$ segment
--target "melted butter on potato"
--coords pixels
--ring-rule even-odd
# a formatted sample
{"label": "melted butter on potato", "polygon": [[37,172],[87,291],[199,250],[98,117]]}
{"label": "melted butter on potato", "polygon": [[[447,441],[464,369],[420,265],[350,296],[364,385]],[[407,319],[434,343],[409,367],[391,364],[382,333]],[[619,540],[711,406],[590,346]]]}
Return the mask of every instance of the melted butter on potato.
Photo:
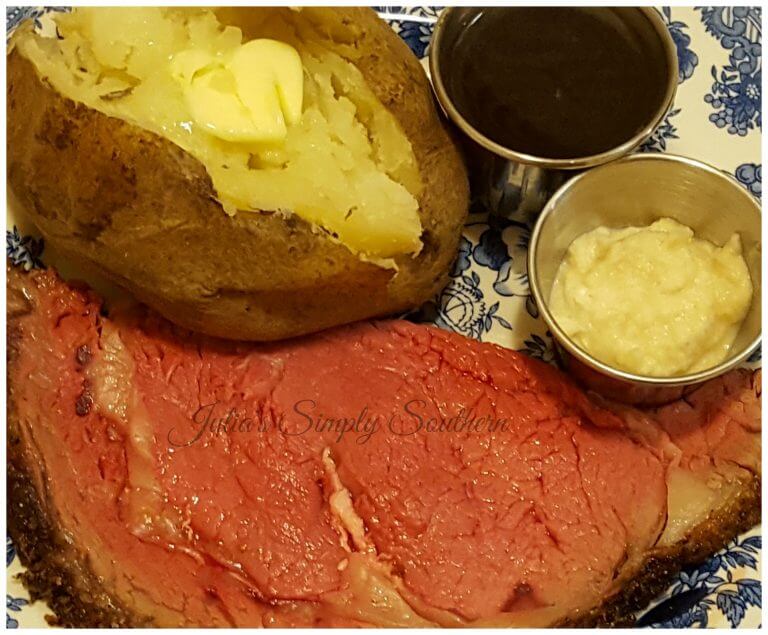
{"label": "melted butter on potato", "polygon": [[18,34],[13,43],[60,94],[111,116],[117,117],[165,137],[197,158],[209,173],[219,201],[228,214],[269,211],[300,216],[354,251],[376,262],[421,250],[421,228],[418,199],[422,187],[418,166],[410,143],[394,116],[383,105],[354,65],[325,47],[320,40],[303,39],[292,20],[301,19],[296,11],[271,12],[246,42],[239,27],[220,23],[216,14],[204,8],[82,8],[55,17],[62,39],[44,38],[28,31]]}
{"label": "melted butter on potato", "polygon": [[258,142],[273,143],[283,141],[287,133],[287,126],[296,124],[301,118],[303,91],[303,69],[300,56],[294,48],[284,43],[269,39],[256,39],[239,46],[228,59],[217,59],[212,53],[199,49],[184,50],[173,56],[171,63],[171,73],[182,85],[187,105],[194,121],[215,137],[234,142]]}
{"label": "melted butter on potato", "polygon": [[749,271],[742,255],[740,237],[736,234],[722,247],[695,237],[691,229],[671,219],[661,219],[649,226],[614,229],[600,227],[579,237],[571,244],[557,273],[550,297],[550,309],[559,326],[581,347],[599,360],[613,367],[641,375],[661,377],[677,376],[713,367],[726,357],[750,305],[753,291]]}

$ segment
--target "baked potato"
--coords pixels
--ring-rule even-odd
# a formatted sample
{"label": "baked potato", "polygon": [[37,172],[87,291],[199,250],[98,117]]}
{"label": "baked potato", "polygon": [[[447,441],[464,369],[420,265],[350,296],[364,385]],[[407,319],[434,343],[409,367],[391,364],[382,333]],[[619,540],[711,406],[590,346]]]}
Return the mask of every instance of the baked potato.
{"label": "baked potato", "polygon": [[[28,24],[19,28],[10,42],[7,64],[7,173],[9,186],[49,243],[65,256],[86,269],[98,270],[177,324],[218,337],[252,340],[282,339],[365,318],[405,311],[432,297],[446,281],[468,207],[468,179],[459,153],[438,113],[423,69],[408,48],[370,8],[166,8],[80,9],[56,17],[59,38],[41,37]],[[300,55],[304,101],[293,124],[287,114],[280,139],[214,134],[190,108],[190,96],[168,68],[183,55],[222,59],[248,42],[268,39],[288,44]],[[227,104],[214,102],[212,116],[219,116]],[[177,77],[201,76],[197,66]]]}

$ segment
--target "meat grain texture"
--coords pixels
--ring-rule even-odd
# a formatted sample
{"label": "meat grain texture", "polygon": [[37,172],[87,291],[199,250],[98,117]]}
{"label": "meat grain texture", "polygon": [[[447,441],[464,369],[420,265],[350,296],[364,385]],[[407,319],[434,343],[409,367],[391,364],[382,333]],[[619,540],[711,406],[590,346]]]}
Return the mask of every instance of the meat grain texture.
{"label": "meat grain texture", "polygon": [[[9,530],[27,570],[26,581],[33,595],[45,599],[65,626],[463,626],[616,625],[630,623],[632,611],[642,608],[682,565],[704,558],[736,533],[759,522],[760,462],[760,375],[739,370],[700,389],[681,402],[647,413],[590,400],[557,370],[522,355],[430,327],[399,321],[362,323],[287,342],[255,346],[209,339],[178,329],[142,307],[104,318],[98,298],[90,291],[65,285],[50,271],[22,274],[9,270]],[[309,419],[376,419],[377,430],[309,429]],[[435,430],[425,422],[458,416],[464,409],[485,420],[462,430]]]}

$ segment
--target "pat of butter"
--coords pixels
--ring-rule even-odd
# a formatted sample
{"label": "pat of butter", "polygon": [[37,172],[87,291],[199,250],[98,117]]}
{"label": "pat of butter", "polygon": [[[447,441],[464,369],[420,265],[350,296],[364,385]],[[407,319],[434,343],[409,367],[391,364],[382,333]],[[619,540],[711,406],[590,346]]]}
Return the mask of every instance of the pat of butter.
{"label": "pat of butter", "polygon": [[171,61],[171,75],[182,84],[187,105],[193,120],[211,134],[226,141],[243,142],[280,142],[287,136],[287,127],[298,122],[301,118],[303,97],[303,66],[298,52],[288,44],[270,39],[256,39],[243,44],[227,59],[222,59],[207,51],[199,49],[189,49],[176,54]]}

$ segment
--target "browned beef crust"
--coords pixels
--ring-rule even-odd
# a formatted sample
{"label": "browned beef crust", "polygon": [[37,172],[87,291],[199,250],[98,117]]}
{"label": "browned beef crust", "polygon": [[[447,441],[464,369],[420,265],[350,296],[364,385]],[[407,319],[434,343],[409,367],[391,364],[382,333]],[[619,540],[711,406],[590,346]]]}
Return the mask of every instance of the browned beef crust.
{"label": "browned beef crust", "polygon": [[90,571],[86,557],[68,543],[41,502],[30,477],[15,449],[20,444],[14,430],[15,425],[9,412],[8,449],[8,531],[22,563],[27,569],[21,576],[32,600],[43,600],[56,615],[45,618],[53,625],[72,627],[136,627],[149,625],[148,620],[126,610],[109,594]]}
{"label": "browned beef crust", "polygon": [[[148,625],[147,619],[128,611],[110,595],[89,569],[87,554],[80,553],[62,534],[51,507],[46,505],[36,487],[31,467],[25,461],[14,400],[14,387],[9,383],[7,390],[7,509],[8,531],[22,563],[27,569],[21,576],[32,600],[43,600],[56,615],[45,618],[53,625],[72,627],[135,627]],[[30,308],[9,286],[7,346],[9,365],[15,353],[19,335],[12,323],[13,317],[24,314]],[[41,482],[47,482],[43,466],[36,466],[41,472]]]}
{"label": "browned beef crust", "polygon": [[737,535],[759,524],[761,520],[760,502],[761,498],[761,479],[755,476],[727,506],[715,512],[709,522],[694,529],[685,542],[655,554],[648,558],[639,575],[632,580],[615,596],[610,598],[587,614],[575,617],[559,625],[565,627],[629,627],[634,625],[636,612],[641,610],[666,589],[681,570],[704,561],[715,552],[721,549]]}

